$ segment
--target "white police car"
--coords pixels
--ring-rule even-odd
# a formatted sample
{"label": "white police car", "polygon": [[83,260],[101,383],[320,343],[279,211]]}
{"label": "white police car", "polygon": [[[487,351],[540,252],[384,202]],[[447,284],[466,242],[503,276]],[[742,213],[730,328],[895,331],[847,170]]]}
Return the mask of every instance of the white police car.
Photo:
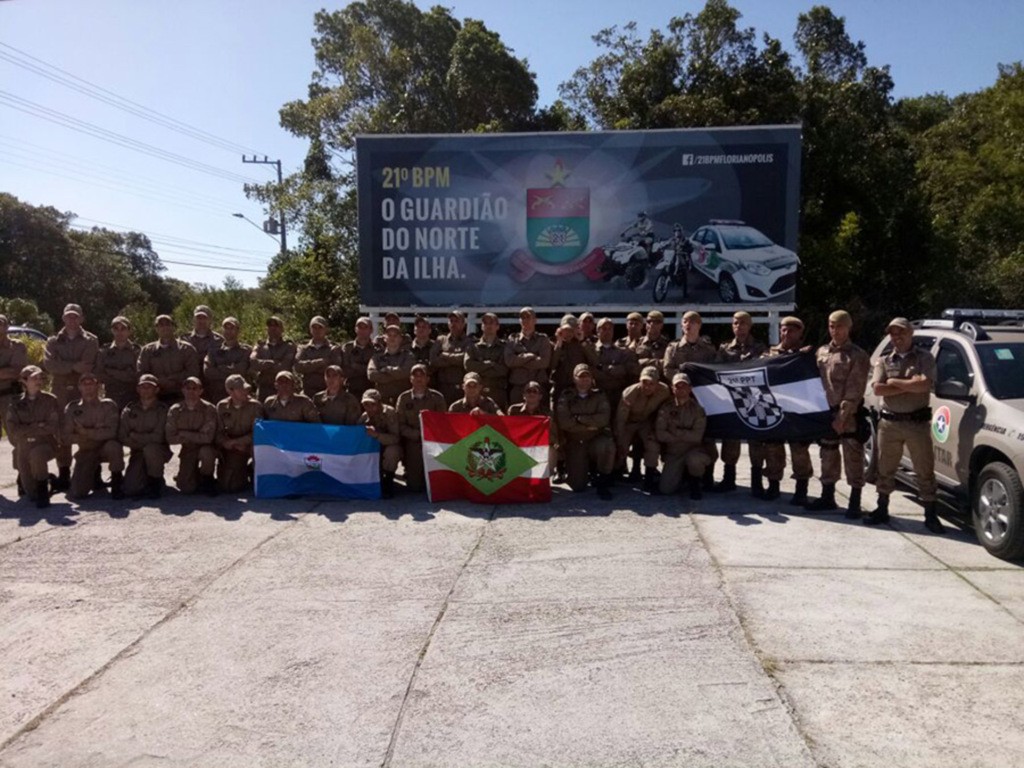
{"label": "white police car", "polygon": [[693,247],[692,266],[717,284],[720,298],[725,303],[744,301],[765,301],[784,296],[792,291],[796,283],[799,258],[794,252],[775,244],[761,232],[741,221],[712,219],[708,224],[697,229],[690,238]]}

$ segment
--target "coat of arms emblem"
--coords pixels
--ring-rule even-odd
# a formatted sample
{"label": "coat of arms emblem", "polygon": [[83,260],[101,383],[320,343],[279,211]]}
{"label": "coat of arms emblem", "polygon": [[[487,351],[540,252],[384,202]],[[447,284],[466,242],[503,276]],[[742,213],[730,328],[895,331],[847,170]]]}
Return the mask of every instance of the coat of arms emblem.
{"label": "coat of arms emblem", "polygon": [[775,399],[768,384],[766,368],[738,371],[717,371],[717,379],[728,391],[738,415],[747,425],[756,430],[768,430],[777,426],[784,419],[784,411]]}

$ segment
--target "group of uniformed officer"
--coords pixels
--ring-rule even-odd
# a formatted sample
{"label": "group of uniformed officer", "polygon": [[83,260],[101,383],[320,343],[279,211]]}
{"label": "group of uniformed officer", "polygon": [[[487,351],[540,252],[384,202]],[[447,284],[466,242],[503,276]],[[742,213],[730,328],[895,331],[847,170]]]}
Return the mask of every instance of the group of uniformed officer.
{"label": "group of uniformed officer", "polygon": [[[454,309],[448,315],[448,332],[434,338],[430,321],[417,315],[411,337],[403,332],[398,315],[386,315],[383,333],[376,336],[370,318],[357,319],[354,339],[340,346],[329,341],[327,320],[317,315],[309,323],[310,340],[300,345],[286,338],[280,318],[267,319],[267,336],[254,347],[239,342],[239,320],[228,316],[215,333],[209,306],[195,307],[191,332],[180,336],[170,315],[155,318],[158,340],[141,347],[132,341],[130,320],[119,316],[112,321],[113,342],[103,345],[83,327],[82,307],[70,303],[63,312],[63,328],[46,342],[43,367],[28,365],[24,345],[7,337],[7,319],[0,315],[0,417],[14,447],[19,490],[44,507],[52,491],[67,491],[70,498],[83,498],[102,484],[100,467],[109,465],[111,496],[160,496],[171,445],[180,445],[177,487],[181,492],[242,492],[251,481],[252,429],[258,418],[364,426],[381,444],[381,492],[390,498],[400,463],[410,490],[424,489],[419,412],[424,411],[551,416],[552,470],[576,492],[592,484],[601,498],[610,498],[611,483],[633,457],[629,480],[643,483],[646,492],[669,494],[684,486],[695,500],[705,490],[734,491],[741,443],[723,440],[720,450],[705,437],[705,416],[681,367],[686,363],[738,362],[769,356],[814,352],[803,344],[804,324],[794,316],[780,321],[780,344],[767,348],[751,335],[752,317],[742,310],[732,316],[733,339],[716,347],[701,332],[701,316],[693,310],[683,314],[679,341],[668,342],[661,311],[628,314],[625,337],[615,340],[613,320],[588,313],[563,316],[553,339],[538,331],[535,310],[521,309],[519,330],[502,338],[498,316],[485,313],[479,338],[467,334],[465,313]],[[807,500],[812,469],[808,443],[789,443],[796,490],[790,502],[815,511],[836,510],[835,486],[844,465],[851,490],[846,516],[859,519],[864,478],[862,401],[870,369],[868,354],[850,340],[851,316],[839,310],[829,317],[830,342],[814,351],[833,418],[833,434],[821,441],[821,493],[817,500]],[[929,529],[939,531],[927,422],[928,398],[935,366],[928,353],[913,349],[911,323],[899,317],[889,325],[894,350],[875,364],[874,388],[884,400],[879,438],[879,506],[864,522],[884,522],[903,443],[909,447],[925,502]],[[784,444],[750,443],[752,493],[759,498],[778,499],[786,461]],[[725,465],[723,479],[714,484],[713,466],[720,457]],[[51,479],[48,466],[55,459],[58,473]],[[44,392],[46,372],[51,376],[51,393]]]}

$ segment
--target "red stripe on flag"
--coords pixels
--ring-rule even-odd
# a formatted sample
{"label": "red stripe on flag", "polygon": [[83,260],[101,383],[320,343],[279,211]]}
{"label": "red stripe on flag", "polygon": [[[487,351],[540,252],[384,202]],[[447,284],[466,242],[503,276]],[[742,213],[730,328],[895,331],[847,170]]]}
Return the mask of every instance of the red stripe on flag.
{"label": "red stripe on flag", "polygon": [[492,494],[483,494],[473,486],[462,476],[452,470],[435,470],[430,472],[428,478],[430,497],[433,502],[465,499],[474,502],[488,504],[507,504],[549,502],[551,498],[550,478],[533,478],[517,477]]}
{"label": "red stripe on flag", "polygon": [[549,417],[531,416],[494,416],[490,415],[476,416],[465,414],[421,411],[421,419],[423,440],[448,444],[454,444],[486,424],[520,447],[528,447],[549,446]]}

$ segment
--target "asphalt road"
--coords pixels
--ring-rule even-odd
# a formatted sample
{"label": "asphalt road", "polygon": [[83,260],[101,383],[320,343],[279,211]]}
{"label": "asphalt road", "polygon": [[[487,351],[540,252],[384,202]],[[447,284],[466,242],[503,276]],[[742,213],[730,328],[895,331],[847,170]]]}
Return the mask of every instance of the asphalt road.
{"label": "asphalt road", "polygon": [[97,498],[74,508],[59,498],[45,517],[13,497],[9,445],[0,458],[0,766],[716,766],[1011,766],[1024,764],[1024,569],[992,558],[965,532],[937,538],[924,532],[920,506],[907,496],[894,497],[895,523],[880,529],[753,500],[743,491],[692,502],[617,488],[612,503],[561,490],[548,506],[432,506],[417,496],[376,504],[310,500],[240,501],[171,495],[154,508]]}

